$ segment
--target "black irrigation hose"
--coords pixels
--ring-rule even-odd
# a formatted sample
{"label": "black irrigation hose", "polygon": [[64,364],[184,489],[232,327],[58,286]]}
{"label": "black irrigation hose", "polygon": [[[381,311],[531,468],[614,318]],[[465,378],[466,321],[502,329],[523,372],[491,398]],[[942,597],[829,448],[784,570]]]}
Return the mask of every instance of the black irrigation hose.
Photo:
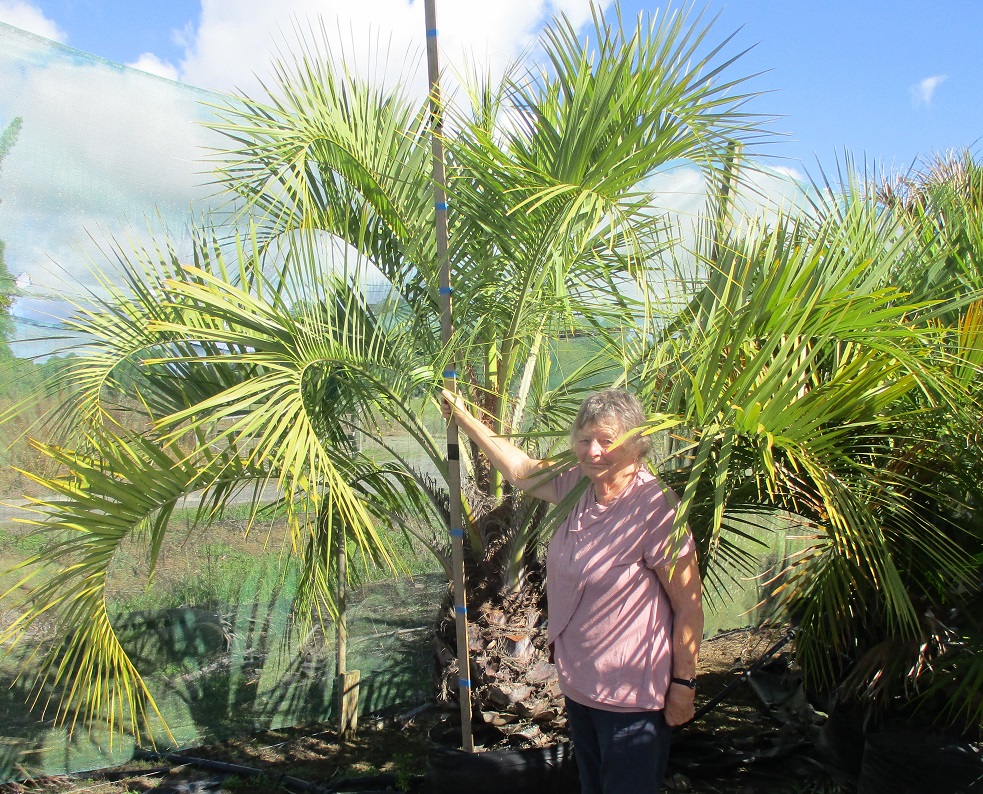
{"label": "black irrigation hose", "polygon": [[[119,771],[110,771],[106,772],[100,771],[98,775],[100,781],[111,782],[121,781],[135,776],[146,777],[152,777],[169,773],[173,769],[173,765],[170,765],[135,771],[131,770]],[[90,772],[78,774],[95,774]]]}
{"label": "black irrigation hose", "polygon": [[789,628],[783,638],[770,648],[757,660],[736,678],[730,682],[715,696],[697,710],[691,720],[678,728],[683,729],[691,725],[721,703],[731,691],[746,680],[780,650],[790,642],[795,637],[795,628]]}
{"label": "black irrigation hose", "polygon": [[368,794],[378,789],[370,788],[376,786],[385,791],[394,791],[396,784],[395,776],[386,774],[347,779],[336,786],[324,786],[287,775],[271,776],[268,771],[252,767],[209,759],[186,756],[175,753],[137,749],[133,757],[139,759],[162,759],[182,765],[188,765],[239,776],[256,777],[265,776],[274,784],[296,792],[307,792],[311,794],[337,794],[341,792],[358,791]]}

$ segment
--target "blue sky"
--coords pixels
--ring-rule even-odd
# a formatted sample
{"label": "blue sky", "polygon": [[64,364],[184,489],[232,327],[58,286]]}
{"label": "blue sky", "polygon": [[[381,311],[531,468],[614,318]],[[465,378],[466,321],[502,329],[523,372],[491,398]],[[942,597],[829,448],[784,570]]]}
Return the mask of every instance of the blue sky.
{"label": "blue sky", "polygon": [[[769,92],[752,105],[759,112],[782,116],[776,127],[790,136],[772,149],[790,168],[815,172],[817,160],[829,171],[845,150],[890,168],[902,169],[921,156],[948,149],[970,147],[979,154],[983,136],[983,50],[978,40],[983,30],[983,3],[978,0],[941,0],[931,3],[908,0],[709,0],[705,15],[720,15],[714,31],[721,37],[737,30],[732,51],[753,47],[736,68],[747,73],[764,72],[751,85]],[[321,10],[333,23],[397,27],[395,41],[418,35],[413,16],[421,14],[422,0],[364,0],[356,5],[329,0],[210,0],[204,12],[199,0],[0,0],[0,19],[16,25],[11,12],[33,8],[66,44],[121,63],[136,64],[162,74],[218,89],[250,85],[250,71],[262,72],[263,39],[270,43],[280,30]],[[484,6],[468,0],[437,0],[438,19],[449,24],[472,45],[480,47],[484,33],[494,58],[512,55],[531,39],[545,16],[560,7],[579,20],[587,19],[584,0],[498,0],[496,17],[468,19],[467,7]],[[620,4],[625,18],[660,7],[657,3],[632,0]]]}
{"label": "blue sky", "polygon": [[191,32],[200,16],[200,1],[170,0],[156,2],[144,0],[47,0],[31,3],[67,35],[66,44],[120,63],[134,62],[141,54],[152,52],[164,59],[177,62],[181,50],[180,36],[187,30]]}
{"label": "blue sky", "polygon": [[939,0],[935,2],[852,0],[784,0],[741,0],[710,5],[722,9],[720,27],[729,30],[744,26],[737,38],[743,44],[757,44],[746,60],[752,71],[771,70],[756,81],[761,87],[775,90],[757,103],[763,109],[786,116],[779,124],[796,139],[780,147],[784,153],[801,159],[811,167],[818,157],[827,166],[844,148],[890,166],[905,167],[916,157],[945,149],[971,147],[978,155],[983,146],[983,50],[978,43],[983,30],[983,3],[973,0]]}

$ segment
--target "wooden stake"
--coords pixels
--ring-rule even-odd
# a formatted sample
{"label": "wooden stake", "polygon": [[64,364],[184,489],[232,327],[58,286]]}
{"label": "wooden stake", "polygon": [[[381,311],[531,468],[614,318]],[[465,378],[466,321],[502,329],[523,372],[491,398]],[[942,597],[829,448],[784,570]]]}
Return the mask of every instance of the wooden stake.
{"label": "wooden stake", "polygon": [[357,731],[360,670],[347,671],[347,643],[348,639],[347,620],[347,561],[346,538],[343,532],[338,544],[337,561],[338,587],[338,601],[339,613],[336,625],[336,691],[338,710],[338,736],[343,741],[351,741],[355,736]]}
{"label": "wooden stake", "polygon": [[359,707],[360,670],[351,670],[338,675],[336,682],[339,704],[339,718],[338,733],[341,740],[346,742],[354,739],[357,731]]}
{"label": "wooden stake", "polygon": [[[443,110],[439,84],[440,79],[435,6],[435,0],[425,0],[427,55],[430,97],[437,258],[440,274],[439,281],[442,339],[445,344],[450,342],[453,332],[450,269],[448,253],[448,235],[442,117]],[[450,495],[450,531],[452,538],[452,562],[454,574],[454,596],[456,619],[460,710],[462,725],[462,749],[473,753],[470,668],[464,562],[464,539],[458,432],[456,424],[449,421],[447,428],[448,483]],[[453,392],[457,391],[456,361],[452,358],[444,375],[444,387]]]}

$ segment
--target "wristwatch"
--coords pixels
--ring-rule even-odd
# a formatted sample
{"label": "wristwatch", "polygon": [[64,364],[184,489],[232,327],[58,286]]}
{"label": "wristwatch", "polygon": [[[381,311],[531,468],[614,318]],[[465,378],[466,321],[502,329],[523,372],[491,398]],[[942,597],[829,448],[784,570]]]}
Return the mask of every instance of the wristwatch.
{"label": "wristwatch", "polygon": [[687,679],[673,676],[671,679],[671,683],[673,683],[681,685],[691,689],[697,689],[697,678],[691,678]]}

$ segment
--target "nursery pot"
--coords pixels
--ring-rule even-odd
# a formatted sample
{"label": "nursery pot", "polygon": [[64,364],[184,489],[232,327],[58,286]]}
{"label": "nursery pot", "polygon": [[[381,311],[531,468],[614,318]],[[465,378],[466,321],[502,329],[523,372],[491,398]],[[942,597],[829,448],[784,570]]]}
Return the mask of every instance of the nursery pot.
{"label": "nursery pot", "polygon": [[432,733],[432,746],[428,756],[426,778],[427,790],[436,794],[459,794],[463,791],[474,794],[563,794],[579,790],[579,779],[571,745],[567,741],[546,747],[477,750],[472,753],[447,745]]}

